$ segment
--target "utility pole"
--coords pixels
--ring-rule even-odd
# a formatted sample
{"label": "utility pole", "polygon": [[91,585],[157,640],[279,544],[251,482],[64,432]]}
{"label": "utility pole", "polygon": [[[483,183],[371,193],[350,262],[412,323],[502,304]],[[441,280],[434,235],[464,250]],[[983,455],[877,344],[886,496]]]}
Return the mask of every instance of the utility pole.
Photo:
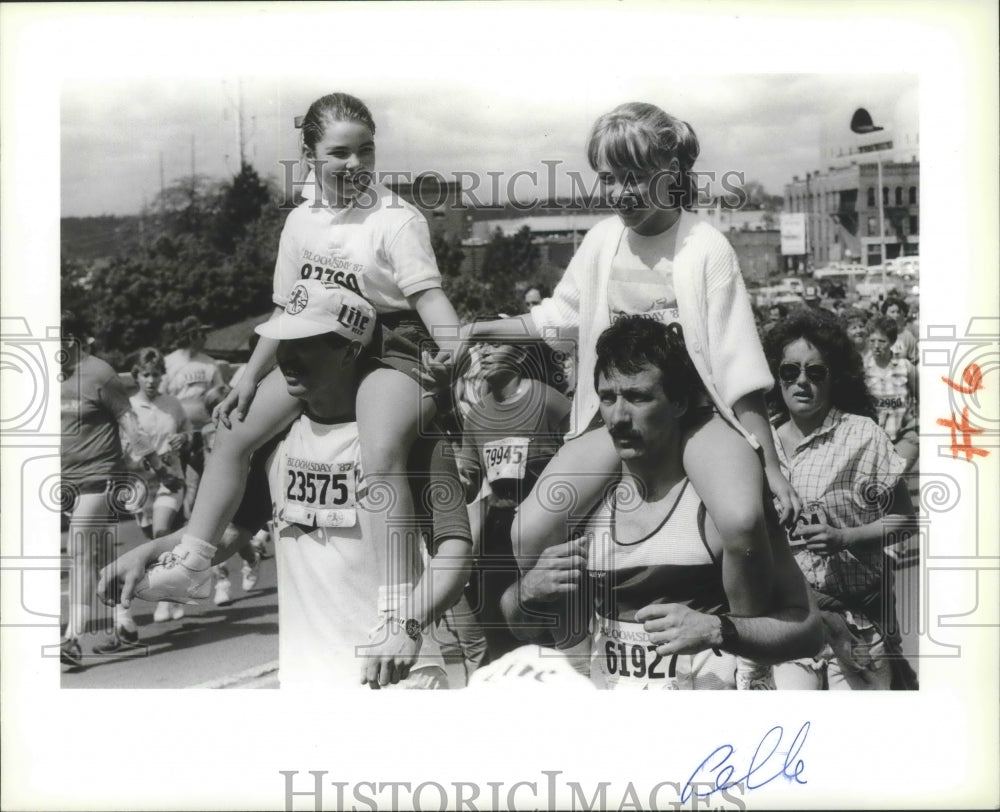
{"label": "utility pole", "polygon": [[240,161],[240,171],[246,161],[246,143],[244,127],[244,104],[242,78],[238,78],[237,99],[238,106],[237,117],[237,128],[238,146]]}
{"label": "utility pole", "polygon": [[[239,163],[237,174],[242,170],[243,165],[247,163],[247,143],[249,137],[244,115],[244,96],[242,79],[238,78],[237,83],[236,96],[235,101],[230,93],[228,83],[223,81],[224,90],[228,103],[228,107],[223,113],[224,119],[228,120],[229,110],[234,110],[234,132]],[[254,128],[250,127],[251,134]],[[227,166],[229,155],[227,154]],[[255,123],[255,118],[251,120]]]}

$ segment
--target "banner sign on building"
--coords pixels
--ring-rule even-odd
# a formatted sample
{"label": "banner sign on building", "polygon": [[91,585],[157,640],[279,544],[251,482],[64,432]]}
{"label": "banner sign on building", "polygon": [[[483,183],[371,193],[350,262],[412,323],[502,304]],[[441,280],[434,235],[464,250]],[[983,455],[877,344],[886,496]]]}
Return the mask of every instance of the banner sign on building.
{"label": "banner sign on building", "polygon": [[806,216],[804,212],[797,213],[780,213],[780,231],[781,253],[785,255],[801,255],[806,253]]}

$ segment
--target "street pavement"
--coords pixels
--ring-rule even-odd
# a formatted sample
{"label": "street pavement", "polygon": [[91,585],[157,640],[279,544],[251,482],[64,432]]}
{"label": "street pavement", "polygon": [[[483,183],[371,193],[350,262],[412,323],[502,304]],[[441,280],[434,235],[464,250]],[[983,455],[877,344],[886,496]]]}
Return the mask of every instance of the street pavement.
{"label": "street pavement", "polygon": [[[102,688],[243,688],[266,689],[277,688],[278,619],[275,559],[269,556],[261,564],[258,584],[253,591],[245,593],[241,587],[241,560],[237,555],[227,561],[232,585],[232,604],[217,607],[210,598],[186,607],[183,619],[157,623],[151,621],[155,604],[136,599],[133,604],[133,616],[139,628],[141,647],[116,655],[94,655],[91,647],[107,638],[104,630],[88,633],[81,641],[85,657],[83,668],[62,667],[61,687],[71,689]],[[916,541],[912,540],[901,556],[897,570],[896,601],[903,639],[903,651],[919,674],[917,629],[919,569]],[[139,529],[128,519],[120,524],[118,554],[144,540]],[[448,663],[449,684],[456,687],[465,685],[465,671],[460,663]],[[110,611],[94,601],[94,618],[103,614],[110,622]],[[67,581],[64,576],[62,601],[65,618]]]}
{"label": "street pavement", "polygon": [[[84,656],[84,667],[75,669],[62,666],[61,686],[65,688],[157,688],[224,687],[253,682],[258,687],[276,687],[278,647],[278,624],[275,562],[272,556],[261,562],[258,584],[253,591],[246,593],[241,588],[241,558],[235,556],[227,562],[232,589],[233,603],[217,607],[210,598],[186,607],[183,619],[154,623],[152,619],[155,604],[140,600],[133,601],[133,616],[139,629],[141,647],[114,655],[94,655],[91,647],[104,641],[107,635],[104,629],[87,634],[81,640]],[[123,520],[119,526],[117,554],[143,541],[142,534],[131,520]],[[94,617],[106,616],[108,623],[97,622],[91,625],[110,625],[110,610],[94,602]],[[63,577],[63,613],[65,613],[67,579]]]}

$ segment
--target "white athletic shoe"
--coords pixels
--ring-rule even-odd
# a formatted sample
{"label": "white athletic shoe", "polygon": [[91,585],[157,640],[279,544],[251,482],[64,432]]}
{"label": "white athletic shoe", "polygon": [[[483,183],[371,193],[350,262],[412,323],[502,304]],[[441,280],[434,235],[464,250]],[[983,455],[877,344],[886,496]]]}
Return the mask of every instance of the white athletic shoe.
{"label": "white athletic shoe", "polygon": [[[211,590],[211,569],[209,563],[203,558],[189,552],[179,555],[173,552],[167,552],[161,556],[156,564],[147,569],[146,573],[135,588],[135,596],[146,601],[170,601],[180,603],[193,603],[208,596]],[[192,567],[187,562],[199,565]]]}
{"label": "white athletic shoe", "polygon": [[259,554],[262,559],[268,557],[267,544],[271,537],[270,531],[267,527],[256,533],[253,537],[250,542],[251,547]]}
{"label": "white athletic shoe", "polygon": [[244,592],[252,591],[256,586],[259,576],[259,571],[261,560],[261,555],[257,552],[253,565],[245,561],[242,566],[242,587]]}
{"label": "white athletic shoe", "polygon": [[165,622],[171,620],[171,603],[166,601],[159,601],[153,614],[153,622]]}
{"label": "white athletic shoe", "polygon": [[213,600],[214,604],[218,606],[224,606],[232,603],[231,590],[231,583],[228,577],[219,577],[215,584]]}

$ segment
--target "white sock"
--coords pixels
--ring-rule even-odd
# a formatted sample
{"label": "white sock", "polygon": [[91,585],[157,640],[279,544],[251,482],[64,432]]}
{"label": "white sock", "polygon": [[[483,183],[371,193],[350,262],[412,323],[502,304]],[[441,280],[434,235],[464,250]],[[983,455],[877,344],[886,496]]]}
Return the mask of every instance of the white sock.
{"label": "white sock", "polygon": [[216,551],[215,546],[203,540],[188,534],[184,534],[177,546],[174,547],[174,552],[179,555],[189,555],[194,557],[194,560],[186,562],[190,565],[195,563],[204,562],[204,566],[209,566],[212,558]]}
{"label": "white sock", "polygon": [[123,628],[130,632],[138,630],[131,613],[131,608],[127,609],[120,604],[115,606],[115,626]]}

